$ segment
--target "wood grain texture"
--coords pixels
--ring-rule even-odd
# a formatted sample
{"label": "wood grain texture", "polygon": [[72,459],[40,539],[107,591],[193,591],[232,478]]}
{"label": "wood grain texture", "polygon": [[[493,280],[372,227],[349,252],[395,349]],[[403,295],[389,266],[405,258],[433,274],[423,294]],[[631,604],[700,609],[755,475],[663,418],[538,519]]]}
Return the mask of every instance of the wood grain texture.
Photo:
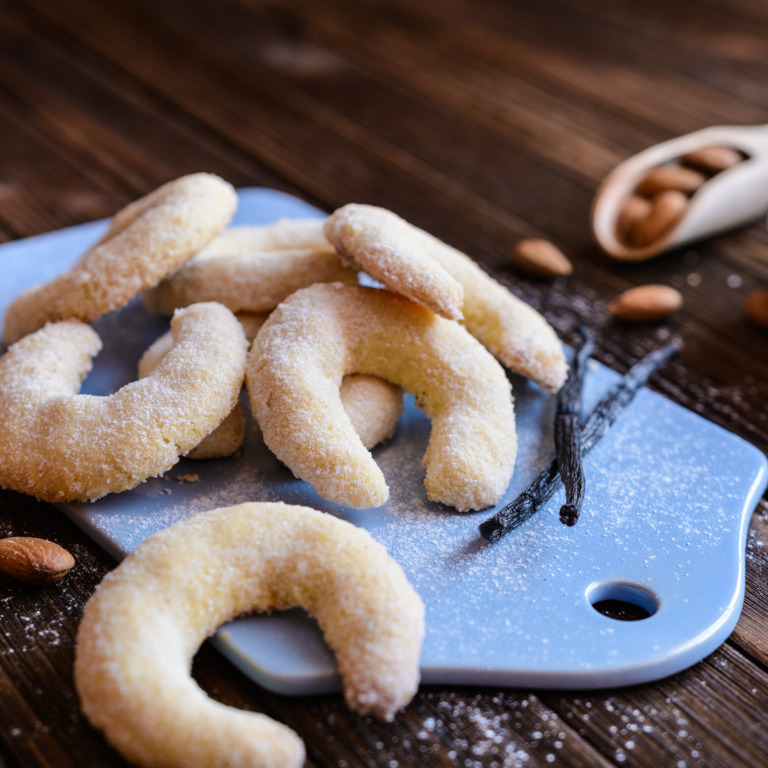
{"label": "wood grain texture", "polygon": [[[648,0],[641,4],[620,0],[545,0],[535,3],[477,0],[353,2],[349,0],[246,0],[101,3],[91,0],[0,0],[0,240],[11,240],[103,217],[168,179],[196,170],[214,171],[238,186],[269,186],[287,191],[329,211],[349,201],[386,206],[475,257],[502,282],[546,315],[567,343],[580,323],[588,323],[597,337],[595,357],[622,372],[671,335],[684,340],[683,353],[651,381],[659,392],[768,451],[768,335],[747,323],[742,306],[749,291],[768,286],[768,235],[763,221],[643,264],[617,264],[601,254],[590,238],[588,215],[595,188],[613,165],[650,144],[713,124],[768,124],[768,8],[759,0]],[[257,688],[207,646],[196,657],[193,675],[209,694],[231,705],[265,712],[294,728],[307,744],[308,766],[750,766],[764,764],[768,744],[768,504],[762,500],[752,519],[746,550],[746,594],[743,614],[730,639],[706,660],[667,680],[617,691],[570,693],[425,686],[393,723],[387,725],[349,712],[338,695],[288,699]],[[60,584],[43,589],[26,587],[0,575],[0,767],[122,765],[121,760],[81,718],[71,678],[75,630],[86,599],[114,562],[54,508],[8,491],[0,494],[0,534],[50,537],[72,551],[78,565]],[[665,282],[683,293],[684,308],[662,323],[632,326],[610,319],[604,307],[629,286]],[[508,252],[522,237],[544,237],[556,243],[575,264],[571,278],[535,281],[513,271]]]}

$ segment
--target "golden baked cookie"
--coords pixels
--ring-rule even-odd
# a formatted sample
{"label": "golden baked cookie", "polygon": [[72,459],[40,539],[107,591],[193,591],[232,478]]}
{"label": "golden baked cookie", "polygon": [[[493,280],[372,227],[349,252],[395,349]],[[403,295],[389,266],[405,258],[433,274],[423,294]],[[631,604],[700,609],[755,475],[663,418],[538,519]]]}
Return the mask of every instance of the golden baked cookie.
{"label": "golden baked cookie", "polygon": [[309,508],[278,503],[248,503],[198,514],[147,539],[105,578],[87,604],[78,630],[75,663],[75,683],[84,714],[126,758],[140,766],[188,767],[269,766],[276,768],[300,768],[304,763],[304,746],[294,731],[264,715],[235,709],[209,699],[189,675],[192,659],[201,643],[222,623],[240,614],[302,606],[316,618],[336,658],[347,704],[356,711],[388,720],[413,697],[419,683],[419,659],[424,631],[424,606],[400,567],[367,532],[342,520]]}
{"label": "golden baked cookie", "polygon": [[432,421],[431,437],[424,460],[426,468],[425,483],[429,498],[463,511],[486,508],[498,502],[509,484],[515,459],[516,434],[510,385],[500,364],[463,327],[387,290],[337,284],[318,284],[294,293],[272,313],[250,348],[245,379],[252,407],[268,447],[300,478],[310,483],[321,496],[337,503],[359,508],[378,507],[388,498],[388,489],[379,467],[362,444],[342,406],[339,393],[343,377],[354,372],[375,375],[396,383],[416,395],[417,403]]}
{"label": "golden baked cookie", "polygon": [[220,304],[202,303],[181,310],[172,318],[173,347],[150,376],[130,383],[108,396],[76,394],[102,344],[91,327],[73,319],[50,324],[12,345],[0,362],[0,486],[53,502],[92,500],[137,486],[147,478],[163,474],[219,424],[232,409],[242,387],[247,344],[241,327],[232,313]]}
{"label": "golden baked cookie", "polygon": [[238,196],[231,185],[213,174],[197,173],[172,181],[117,213],[105,235],[70,268],[47,283],[30,288],[9,304],[4,321],[4,343],[9,345],[50,322],[66,319],[77,319],[88,322],[124,305],[177,269],[227,226],[236,208]]}

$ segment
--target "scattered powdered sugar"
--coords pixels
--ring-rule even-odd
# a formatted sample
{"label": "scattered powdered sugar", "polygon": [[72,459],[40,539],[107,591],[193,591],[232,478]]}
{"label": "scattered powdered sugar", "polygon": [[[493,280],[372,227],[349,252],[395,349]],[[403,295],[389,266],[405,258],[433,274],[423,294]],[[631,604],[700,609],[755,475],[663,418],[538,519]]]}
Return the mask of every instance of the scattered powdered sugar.
{"label": "scattered powdered sugar", "polygon": [[463,754],[462,765],[472,768],[517,768],[542,761],[548,764],[562,764],[562,752],[567,743],[570,731],[556,714],[543,705],[534,694],[523,695],[501,692],[493,695],[477,694],[470,697],[466,693],[444,692],[428,692],[421,695],[423,723],[416,735],[421,745],[427,747],[439,744],[452,760]]}
{"label": "scattered powdered sugar", "polygon": [[[426,501],[421,460],[429,437],[429,424],[411,405],[391,442],[373,452],[390,486],[390,499],[381,509],[353,510],[325,502],[270,455],[250,417],[242,455],[232,459],[199,462],[183,459],[162,478],[151,479],[129,492],[68,508],[73,518],[114,554],[122,556],[150,534],[200,511],[245,501],[274,500],[306,504],[342,517],[368,529],[400,563],[426,604],[428,628],[423,657],[424,680],[435,682],[563,685],[624,667],[637,651],[632,635],[653,655],[664,656],[666,643],[682,644],[719,620],[727,633],[729,612],[736,613],[732,582],[738,575],[744,516],[753,502],[754,455],[745,444],[672,403],[644,391],[587,459],[587,498],[582,517],[573,529],[560,525],[557,513],[563,495],[559,492],[539,514],[494,546],[479,538],[477,526],[494,511],[463,514]],[[84,390],[105,395],[135,377],[138,359],[149,344],[167,329],[167,319],[148,315],[138,301],[95,324],[106,345]],[[504,501],[512,500],[551,458],[553,398],[515,378],[516,411],[520,444],[515,473]],[[591,610],[588,597],[594,584],[608,588],[626,582],[643,588],[664,606],[648,630],[635,621],[632,630]],[[590,408],[616,375],[597,365],[588,376],[585,410]],[[742,407],[738,400],[717,397],[722,409]],[[662,633],[665,615],[675,622]],[[198,482],[173,481],[197,474]]]}
{"label": "scattered powdered sugar", "polygon": [[[492,511],[463,515],[426,501],[421,461],[430,425],[411,409],[392,441],[374,452],[390,486],[391,498],[382,510],[343,509],[321,499],[268,453],[251,418],[241,457],[201,463],[183,460],[163,478],[152,479],[130,492],[68,509],[73,518],[114,554],[123,555],[150,534],[201,511],[245,501],[272,500],[309,504],[367,528],[398,560],[426,603],[428,632],[423,661],[426,682],[475,682],[493,685],[562,684],[574,669],[594,676],[607,666],[620,667],[632,647],[623,626],[591,612],[585,597],[591,584],[626,580],[644,586],[672,607],[679,645],[699,630],[685,624],[685,614],[707,623],[707,615],[723,616],[731,594],[727,584],[744,541],[738,532],[749,509],[753,455],[739,443],[676,406],[644,394],[588,459],[588,497],[582,518],[574,530],[556,522],[561,493],[538,516],[493,547],[478,538],[477,527]],[[567,732],[556,716],[537,707],[535,697],[504,693],[471,701],[463,694],[425,692],[419,698],[431,708],[415,736],[417,752],[425,756],[438,747],[467,767],[525,766],[531,762],[558,763]],[[669,757],[678,767],[702,763],[680,708],[635,708],[610,696],[571,703],[586,723],[596,707],[603,707],[618,724],[610,726],[616,764],[631,763],[636,744],[655,727],[676,731],[683,748]],[[107,394],[135,376],[135,362],[147,345],[165,330],[166,320],[147,316],[137,303],[96,323],[107,344],[86,390]],[[515,475],[505,500],[512,499],[551,458],[552,400],[516,380],[520,451]],[[71,642],[56,625],[40,628],[40,611],[16,616],[29,641],[4,653]],[[715,393],[724,418],[736,413],[764,383],[752,382],[740,390]],[[765,558],[764,541],[751,530],[747,557]],[[590,378],[587,407],[593,404],[607,379],[597,366],[597,383]],[[80,610],[79,597],[70,595],[58,585],[66,612]],[[595,302],[577,300],[571,310],[587,318]],[[268,671],[260,680],[269,684],[270,647],[261,659],[245,647]],[[659,631],[654,629],[653,654],[663,655],[665,649]],[[562,316],[560,328],[573,328],[572,318]],[[754,429],[766,430],[768,413]]]}
{"label": "scattered powdered sugar", "polygon": [[[324,501],[275,459],[265,447],[243,399],[248,427],[242,454],[237,458],[202,462],[183,460],[162,479],[152,479],[135,489],[76,509],[75,516],[118,553],[129,551],[151,533],[200,511],[247,501],[281,501],[304,504],[335,514],[367,529],[401,565],[426,604],[427,632],[421,661],[424,682],[555,685],[593,681],[628,666],[642,679],[644,665],[697,635],[733,608],[744,506],[753,473],[751,452],[738,440],[646,390],[637,399],[587,459],[588,492],[580,523],[571,529],[560,524],[556,513],[564,497],[560,491],[542,512],[494,546],[479,538],[477,526],[494,511],[463,514],[426,500],[422,459],[429,437],[429,423],[409,400],[395,437],[373,452],[390,486],[390,499],[381,509],[353,510]],[[532,385],[514,381],[520,447],[515,474],[504,501],[512,500],[552,457],[552,400]],[[602,617],[588,603],[591,588],[608,589],[625,582],[647,591],[649,598],[674,608],[663,628],[661,613],[648,630]],[[616,376],[598,365],[589,375],[585,407],[589,409]],[[238,639],[267,671],[273,651],[262,637],[257,644]],[[197,483],[171,482],[195,474]],[[325,660],[327,651],[318,637],[318,654]],[[254,674],[269,686],[269,671]],[[312,667],[312,649],[304,661]]]}

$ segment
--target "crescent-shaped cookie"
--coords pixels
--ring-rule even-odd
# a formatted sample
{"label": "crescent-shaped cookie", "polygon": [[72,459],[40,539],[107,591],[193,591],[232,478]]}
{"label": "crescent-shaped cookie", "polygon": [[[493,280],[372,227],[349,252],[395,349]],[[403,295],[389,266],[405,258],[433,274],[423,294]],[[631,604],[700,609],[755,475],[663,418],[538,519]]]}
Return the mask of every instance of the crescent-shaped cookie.
{"label": "crescent-shaped cookie", "polygon": [[462,319],[463,289],[459,282],[433,258],[431,253],[424,247],[422,232],[391,212],[371,206],[349,204],[334,212],[326,221],[324,228],[325,234],[344,260],[377,280],[394,292],[407,297],[441,316],[455,320]]}
{"label": "crescent-shaped cookie", "polygon": [[461,319],[462,313],[454,315],[439,311],[432,301],[426,300],[408,286],[421,286],[422,274],[447,275],[461,287],[463,295],[463,321],[467,329],[512,371],[533,380],[547,390],[556,391],[566,379],[567,367],[561,342],[543,316],[491,277],[469,257],[385,209],[361,204],[348,204],[334,212],[328,219],[325,229],[327,235],[341,253],[393,291],[409,297],[446,316]]}
{"label": "crescent-shaped cookie", "polygon": [[247,344],[241,326],[230,311],[217,303],[200,303],[181,310],[172,318],[173,347],[150,377],[129,383],[109,396],[76,394],[102,344],[97,334],[87,325],[73,319],[50,324],[12,345],[0,363],[0,486],[53,502],[92,500],[137,486],[147,478],[163,474],[219,424],[232,409],[242,387]]}
{"label": "crescent-shaped cookie", "polygon": [[9,345],[50,322],[66,319],[77,319],[88,322],[122,306],[178,268],[204,246],[227,225],[237,206],[237,194],[230,184],[211,174],[199,173],[182,177],[166,184],[145,197],[131,204],[115,215],[106,234],[71,267],[47,283],[32,287],[16,298],[8,307],[4,323],[4,343]]}
{"label": "crescent-shaped cookie", "polygon": [[388,488],[380,470],[356,434],[340,400],[339,389],[345,374],[364,373],[381,377],[398,384],[417,396],[417,402],[432,422],[430,442],[424,458],[428,497],[463,511],[486,508],[498,502],[508,485],[515,460],[516,434],[510,385],[500,364],[461,325],[438,316],[423,307],[387,290],[337,284],[318,284],[294,293],[273,312],[251,346],[245,377],[252,407],[267,445],[298,477],[310,483],[321,496],[337,503],[359,508],[378,507],[388,498]]}
{"label": "crescent-shaped cookie", "polygon": [[144,301],[150,311],[170,314],[176,308],[200,301],[219,301],[235,312],[268,312],[294,291],[317,282],[339,281],[357,283],[357,272],[342,265],[339,255],[323,234],[323,219],[282,219],[274,223],[257,226],[243,225],[229,228],[216,237],[198,254],[144,295]]}
{"label": "crescent-shaped cookie", "polygon": [[419,680],[419,658],[424,629],[424,607],[399,566],[367,532],[331,515],[308,508],[277,503],[248,503],[196,515],[147,539],[104,579],[86,606],[78,631],[75,664],[75,684],[85,715],[125,757],[138,765],[170,768],[209,767],[300,768],[304,763],[304,746],[294,731],[262,714],[238,710],[209,699],[190,676],[191,661],[200,644],[222,623],[244,612],[277,610],[300,605],[316,618],[337,661],[347,703],[358,712],[389,719],[414,696]]}
{"label": "crescent-shaped cookie", "polygon": [[[356,374],[344,377],[340,390],[342,404],[363,444],[369,450],[391,437],[403,412],[403,394],[401,388],[378,377]],[[211,459],[232,456],[242,445],[245,429],[245,419],[239,400],[227,418],[197,446],[185,455],[192,459]],[[138,377],[143,379],[153,371],[172,347],[174,341],[170,331],[158,338],[145,352],[139,362]],[[250,343],[268,317],[268,313],[237,313],[237,317],[243,327],[246,338]]]}

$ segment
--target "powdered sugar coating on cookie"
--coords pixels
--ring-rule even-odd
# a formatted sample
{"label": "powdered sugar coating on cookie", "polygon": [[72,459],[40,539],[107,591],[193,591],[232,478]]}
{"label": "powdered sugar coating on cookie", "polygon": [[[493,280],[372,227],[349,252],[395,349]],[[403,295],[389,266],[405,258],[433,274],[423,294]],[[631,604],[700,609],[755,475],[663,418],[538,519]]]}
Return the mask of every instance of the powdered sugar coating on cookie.
{"label": "powdered sugar coating on cookie", "polygon": [[232,408],[242,387],[246,350],[242,328],[230,311],[217,303],[197,304],[178,312],[171,323],[175,343],[159,367],[147,378],[129,383],[108,397],[76,394],[102,344],[93,329],[79,321],[71,320],[50,324],[16,342],[0,360],[0,486],[53,502],[94,500],[108,494],[135,487],[148,478],[163,474],[225,418]]}
{"label": "powdered sugar coating on cookie", "polygon": [[75,665],[75,684],[87,719],[127,758],[141,766],[264,766],[300,768],[304,760],[304,747],[295,732],[263,715],[237,710],[209,699],[190,677],[191,660],[199,645],[222,623],[242,613],[302,606],[316,618],[336,658],[347,702],[355,711],[389,719],[414,696],[419,682],[419,659],[424,630],[424,607],[399,566],[367,532],[333,516],[309,508],[279,503],[247,503],[196,515],[145,540],[103,581],[87,604],[78,632]]}
{"label": "powdered sugar coating on cookie", "polygon": [[343,258],[358,269],[367,273],[393,292],[405,296],[444,317],[456,320],[462,318],[463,290],[460,284],[441,266],[435,262],[431,255],[423,246],[422,233],[392,212],[373,206],[357,204],[348,204],[337,210],[327,219],[324,232]]}
{"label": "powdered sugar coating on cookie", "polygon": [[267,445],[298,477],[309,482],[322,497],[347,506],[366,508],[380,506],[388,497],[387,485],[377,465],[358,438],[340,402],[339,389],[344,374],[365,373],[388,379],[416,395],[418,404],[432,421],[431,437],[424,459],[426,470],[425,484],[429,498],[463,511],[486,508],[498,502],[509,484],[517,450],[511,387],[501,366],[460,324],[441,318],[425,308],[387,290],[337,284],[319,284],[295,293],[275,310],[254,341],[248,358],[246,381],[252,407]]}
{"label": "powdered sugar coating on cookie", "polygon": [[9,304],[4,323],[4,341],[8,345],[51,322],[66,319],[77,319],[88,322],[124,305],[140,293],[155,285],[164,277],[177,269],[203,247],[229,223],[237,204],[237,194],[230,184],[211,174],[197,173],[172,181],[123,209],[114,217],[108,232],[69,269],[45,284],[32,287]]}
{"label": "powdered sugar coating on cookie", "polygon": [[[385,209],[359,204],[349,204],[338,210],[327,221],[326,232],[339,251],[394,292],[401,293],[450,318],[462,319],[467,329],[512,371],[533,380],[548,390],[557,391],[565,379],[567,369],[561,341],[543,316],[496,281],[468,256]],[[409,290],[410,281],[419,286],[433,272],[432,279],[444,281],[444,273],[461,286],[464,311],[453,314],[441,311],[439,307],[422,298],[423,289]]]}
{"label": "powdered sugar coating on cookie", "polygon": [[182,267],[145,294],[144,300],[150,311],[170,313],[176,308],[200,301],[219,301],[235,312],[268,312],[294,291],[317,282],[345,281],[353,284],[357,282],[357,273],[342,264],[336,251],[323,234],[323,221],[316,219],[283,219],[271,224],[258,226],[242,225],[225,230]]}
{"label": "powdered sugar coating on cookie", "polygon": [[562,344],[552,327],[541,314],[489,275],[466,254],[441,243],[431,250],[433,257],[462,284],[464,291],[464,323],[467,329],[511,371],[534,381],[546,390],[557,391],[565,380],[568,368],[565,358]]}
{"label": "powdered sugar coating on cookie", "polygon": [[[378,377],[359,374],[344,376],[340,390],[342,404],[363,444],[369,450],[391,437],[403,412],[403,393],[400,387]],[[197,446],[187,453],[186,457],[193,459],[207,459],[228,457],[236,453],[242,445],[245,429],[245,418],[239,400],[227,418]],[[161,336],[146,349],[139,362],[138,375],[142,379],[154,370],[173,346],[173,338],[170,331]],[[268,313],[238,313],[236,317],[242,325],[247,341],[251,342],[268,317]]]}

